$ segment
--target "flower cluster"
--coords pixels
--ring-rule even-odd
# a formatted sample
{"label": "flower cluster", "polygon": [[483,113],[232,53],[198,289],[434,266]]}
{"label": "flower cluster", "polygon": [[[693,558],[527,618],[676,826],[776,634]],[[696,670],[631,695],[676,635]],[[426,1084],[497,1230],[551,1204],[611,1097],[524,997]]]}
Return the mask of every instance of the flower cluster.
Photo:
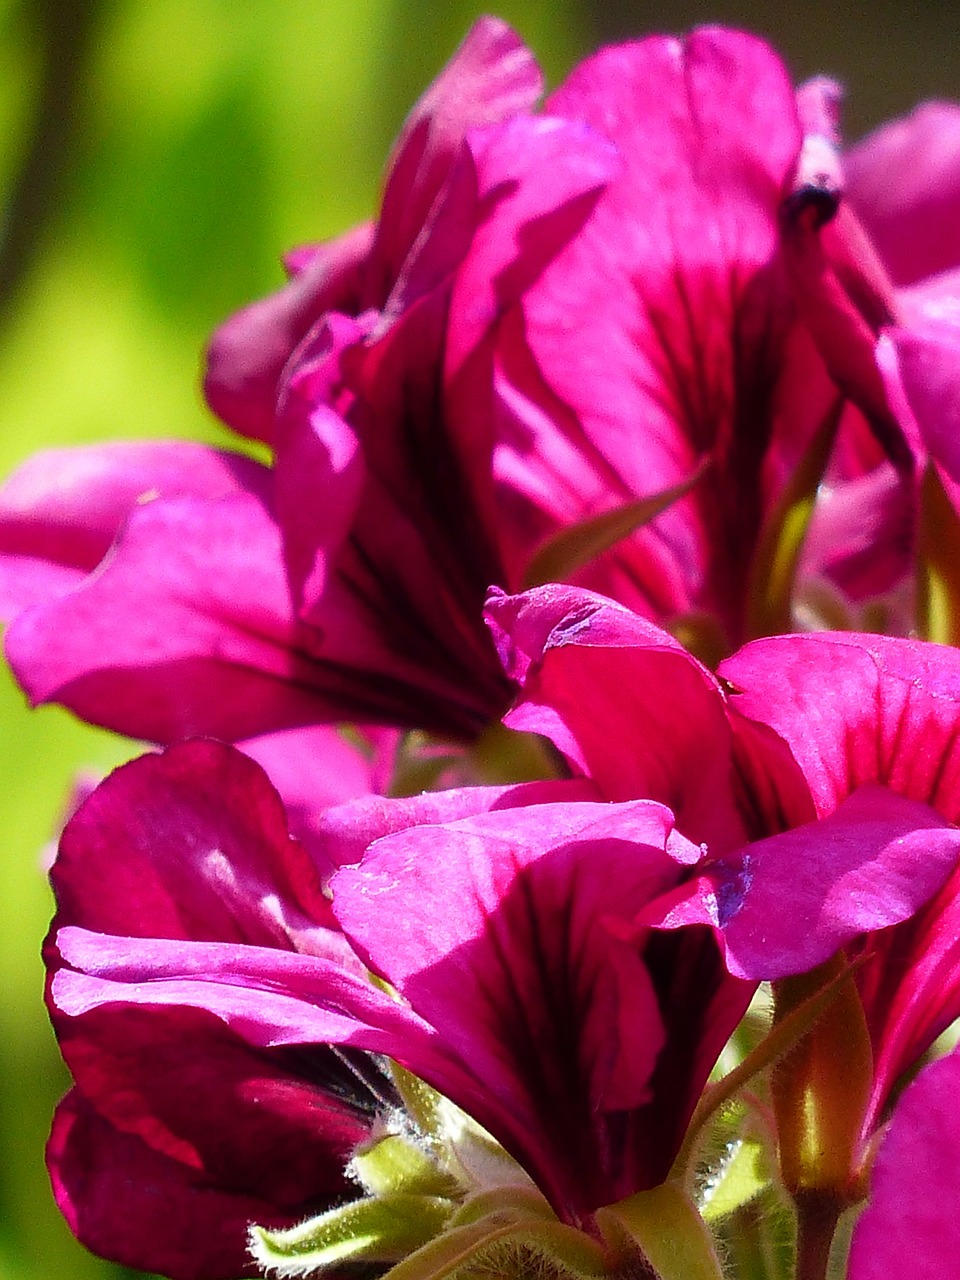
{"label": "flower cluster", "polygon": [[52,874],[58,910],[46,947],[49,1011],[75,1084],[55,1115],[47,1158],[58,1203],[78,1238],[106,1257],[182,1280],[289,1275],[717,1280],[769,1221],[791,1241],[742,1273],[807,1280],[948,1276],[960,1241],[960,1058],[948,1033],[960,1007],[960,651],[931,641],[960,639],[960,223],[960,107],[929,105],[844,152],[833,82],[793,86],[775,53],[751,35],[715,28],[602,49],[545,100],[533,56],[507,26],[482,19],[413,110],[393,150],[377,222],[289,254],[286,287],[228,320],[211,341],[204,388],[212,410],[265,456],[174,442],[49,451],[27,462],[0,491],[0,579],[9,660],[27,695],[156,746],[96,786],[66,825]]}

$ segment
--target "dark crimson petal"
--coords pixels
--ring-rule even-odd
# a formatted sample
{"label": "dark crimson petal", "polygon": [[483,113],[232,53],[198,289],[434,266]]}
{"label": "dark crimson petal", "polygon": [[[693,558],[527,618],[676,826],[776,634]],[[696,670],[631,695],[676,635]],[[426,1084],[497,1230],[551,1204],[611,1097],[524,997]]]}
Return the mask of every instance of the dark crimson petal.
{"label": "dark crimson petal", "polygon": [[226,1280],[257,1275],[247,1253],[247,1233],[250,1223],[273,1220],[275,1225],[293,1225],[259,1197],[228,1192],[199,1180],[192,1169],[151,1149],[138,1138],[119,1132],[97,1114],[74,1089],[58,1108],[46,1154],[56,1201],[75,1236],[93,1252],[123,1265],[165,1275],[177,1280]]}
{"label": "dark crimson petal", "polygon": [[873,1166],[870,1199],[853,1232],[848,1271],[849,1280],[888,1280],[895,1275],[913,1280],[942,1280],[954,1272],[960,1250],[960,1217],[955,1210],[960,1197],[960,1104],[960,1056],[956,1052],[924,1068],[900,1099]]}
{"label": "dark crimson petal", "polygon": [[310,581],[323,585],[322,593],[304,601],[304,617],[323,637],[323,656],[343,668],[390,674],[404,671],[414,691],[402,721],[457,737],[472,736],[507,703],[508,691],[482,624],[482,600],[490,582],[502,578],[491,531],[478,520],[466,476],[458,469],[442,413],[441,359],[447,312],[447,293],[438,289],[419,300],[375,342],[349,351],[349,384],[357,399],[349,417],[362,445],[366,478],[350,534],[339,555],[329,555],[323,575],[314,573]]}
{"label": "dark crimson petal", "polygon": [[651,1148],[647,1107],[662,1110],[649,1085],[665,1041],[656,990],[637,950],[604,927],[607,918],[628,918],[698,861],[699,850],[674,832],[670,810],[648,801],[620,805],[552,804],[487,813],[439,827],[422,826],[376,841],[358,867],[341,869],[333,879],[334,909],[344,930],[373,967],[433,1023],[477,1083],[467,1096],[450,1092],[523,1162],[568,1222],[663,1177],[675,1151]]}
{"label": "dark crimson petal", "polygon": [[348,1193],[345,1168],[357,1146],[369,1137],[376,1112],[385,1105],[350,1070],[347,1060],[329,1047],[257,1049],[212,1014],[201,1009],[117,1004],[95,1008],[76,1018],[56,1017],[59,1040],[64,1057],[84,1098],[116,1129],[138,1137],[155,1152],[184,1165],[197,1181],[236,1195],[256,1196],[289,1213],[311,1202],[329,1202]]}
{"label": "dark crimson petal", "polygon": [[150,938],[249,943],[273,948],[327,951],[332,920],[316,869],[301,846],[290,839],[283,804],[260,767],[240,752],[213,741],[193,741],[171,747],[162,754],[144,756],[116,770],[88,798],[66,826],[51,876],[58,903],[57,925],[80,924],[94,931]]}
{"label": "dark crimson petal", "polygon": [[773,637],[753,642],[722,663],[718,672],[738,690],[731,698],[732,710],[772,728],[787,744],[803,772],[821,816],[831,813],[845,797],[863,783],[878,782],[907,797],[932,806],[949,822],[960,820],[960,651],[919,641],[850,633]]}

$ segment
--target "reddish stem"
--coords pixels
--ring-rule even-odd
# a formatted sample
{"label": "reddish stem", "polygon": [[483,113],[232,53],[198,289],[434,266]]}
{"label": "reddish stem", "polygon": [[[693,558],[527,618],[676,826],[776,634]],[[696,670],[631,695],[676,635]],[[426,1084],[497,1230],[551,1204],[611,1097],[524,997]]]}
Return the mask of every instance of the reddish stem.
{"label": "reddish stem", "polygon": [[800,1191],[794,1195],[797,1220],[797,1235],[795,1280],[826,1280],[831,1247],[843,1206],[838,1197],[828,1192]]}

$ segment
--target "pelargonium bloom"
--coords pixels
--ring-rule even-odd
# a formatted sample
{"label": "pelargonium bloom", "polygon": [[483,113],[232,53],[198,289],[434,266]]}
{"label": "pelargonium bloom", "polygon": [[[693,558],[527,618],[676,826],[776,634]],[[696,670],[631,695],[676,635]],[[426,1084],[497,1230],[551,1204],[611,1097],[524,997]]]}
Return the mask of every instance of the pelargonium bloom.
{"label": "pelargonium bloom", "polygon": [[[461,360],[482,348],[500,307],[528,286],[565,238],[575,234],[620,162],[608,140],[580,125],[532,113],[541,78],[529,52],[503,23],[484,19],[415,109],[393,155],[378,232],[298,255],[296,280],[278,298],[229,324],[215,346],[243,390],[211,396],[217,405],[244,403],[231,417],[245,433],[258,413],[259,377],[244,371],[244,334],[258,361],[284,363],[302,337],[306,345],[285,389],[274,470],[228,453],[171,443],[55,453],[35,459],[7,487],[2,524],[7,575],[2,593],[18,614],[7,635],[7,654],[33,701],[58,699],[87,718],[134,735],[166,742],[196,731],[231,739],[330,720],[412,725],[469,738],[504,706],[509,692],[480,623],[485,588],[502,577],[494,526],[484,522],[446,422],[447,315],[458,279],[487,267],[486,305],[473,286],[458,337]],[[365,359],[371,399],[389,417],[363,448],[331,397],[344,381],[338,365],[348,351]],[[333,560],[341,550],[353,563],[338,575]]]}
{"label": "pelargonium bloom", "polygon": [[[52,974],[48,995],[63,1052],[77,1082],[55,1117],[48,1155],[56,1197],[74,1231],[91,1249],[128,1264],[183,1278],[251,1274],[245,1239],[250,1221],[284,1227],[358,1193],[344,1173],[350,1156],[400,1104],[378,1055],[394,1047],[398,1029],[425,1053],[429,1038],[421,1022],[378,994],[333,917],[323,886],[358,834],[360,817],[341,832],[334,823],[312,855],[290,837],[282,804],[260,768],[237,750],[200,739],[123,766],[95,790],[66,826],[52,873],[58,910],[46,951]],[[510,807],[513,788],[504,788],[422,803],[424,815],[453,817],[499,803]],[[149,982],[173,961],[191,976],[185,986]],[[519,789],[518,803],[554,798],[552,784]],[[143,1003],[117,974],[128,974],[141,967]],[[293,980],[289,995],[273,999],[263,992]],[[585,788],[571,782],[562,794],[580,799]],[[386,801],[364,801],[365,813]]]}
{"label": "pelargonium bloom", "polygon": [[[57,1115],[49,1156],[57,1196],[80,1239],[109,1256],[183,1277],[237,1274],[248,1222],[282,1225],[346,1193],[342,1172],[353,1146],[369,1136],[371,1091],[383,1073],[365,1055],[386,1053],[464,1107],[527,1169],[563,1220],[584,1226],[596,1208],[664,1178],[709,1070],[745,1007],[753,986],[727,974],[710,930],[696,929],[625,945],[605,927],[608,916],[627,921],[686,874],[701,852],[675,830],[669,809],[643,800],[610,807],[579,782],[473,789],[397,802],[374,799],[348,806],[327,825],[327,865],[321,869],[278,825],[280,803],[255,765],[224,745],[192,741],[126,765],[102,784],[68,824],[54,873],[59,910],[49,945],[51,1014],[77,1085]],[[361,862],[334,874],[332,906],[321,889],[332,868],[372,832],[389,829]],[[391,983],[401,1003],[363,980],[364,963]],[[162,1189],[164,1213],[158,1214],[147,1185]],[[216,1233],[203,1234],[206,1214],[220,1218]],[[129,856],[115,867],[120,842]]]}
{"label": "pelargonium bloom", "polygon": [[[490,1132],[530,1175],[562,1221],[590,1231],[597,1211],[667,1177],[709,1072],[761,976],[802,972],[872,931],[910,929],[947,889],[960,851],[960,831],[889,769],[857,771],[824,806],[809,758],[782,735],[777,709],[790,724],[789,697],[756,716],[674,641],[629,611],[581,590],[553,588],[494,603],[502,650],[526,688],[515,716],[535,716],[587,778],[503,788],[472,788],[396,801],[373,797],[331,811],[323,823],[323,856],[309,856],[286,836],[277,799],[255,765],[219,743],[186,743],[119,769],[78,811],[67,828],[55,874],[59,911],[50,949],[50,1009],[77,1086],[57,1124],[51,1152],[59,1197],[81,1235],[107,1254],[132,1259],[133,1233],[110,1223],[104,1207],[115,1159],[133,1170],[125,1224],[135,1223],[141,1262],[188,1275],[187,1263],[165,1255],[136,1187],[163,1155],[164,1186],[184,1203],[183,1222],[200,1223],[206,1193],[240,1196],[223,1248],[195,1274],[226,1275],[236,1264],[240,1217],[260,1197],[251,1220],[273,1225],[308,1209],[312,1162],[335,1179],[348,1125],[315,1128],[293,1172],[247,1103],[278,1096],[294,1133],[315,1121],[318,1106],[339,1117],[344,1099],[323,1101],[344,1057],[358,1070],[364,1054],[387,1055],[452,1099]],[[889,641],[883,651],[921,686],[938,674],[937,651]],[[238,1080],[225,1147],[218,1144],[223,1111],[185,1105],[224,1079]],[[778,647],[772,640],[733,659],[741,685],[755,668],[758,689]],[[812,670],[838,658],[818,636],[782,640],[786,657],[805,650]],[[853,660],[873,661],[866,639],[845,641]],[[772,915],[768,898],[790,893],[791,911]],[[245,1087],[251,1058],[270,1084]],[[366,968],[390,985],[392,996],[364,980]],[[945,733],[956,717],[944,699],[939,706]],[[825,754],[832,744],[829,720],[820,734]],[[625,795],[632,766],[638,797]],[[121,846],[136,856],[116,868]]]}
{"label": "pelargonium bloom", "polygon": [[[607,49],[584,62],[535,114],[541,79],[531,55],[508,27],[484,18],[411,114],[391,159],[378,223],[291,255],[289,285],[228,321],[212,340],[205,387],[212,407],[235,429],[270,445],[272,468],[230,454],[172,443],[55,453],[28,463],[0,500],[1,593],[15,618],[6,638],[9,659],[33,701],[59,700],[87,718],[153,741],[207,732],[229,739],[339,719],[411,726],[469,739],[505,707],[510,693],[481,623],[482,598],[492,582],[514,592],[538,574],[573,574],[660,622],[690,625],[721,652],[741,642],[748,626],[751,565],[788,480],[833,411],[838,392],[787,277],[778,220],[803,148],[802,121],[783,65],[764,43],[743,33],[705,28],[682,41],[660,36]],[[643,529],[627,531],[661,494],[674,500]],[[592,520],[627,512],[600,536]]]}
{"label": "pelargonium bloom", "polygon": [[[955,650],[920,642],[846,633],[775,637],[753,642],[722,663],[715,677],[667,636],[611,602],[572,589],[548,588],[515,598],[494,597],[489,608],[501,650],[523,691],[508,721],[549,735],[577,773],[589,778],[611,801],[639,791],[671,804],[681,830],[706,844],[706,860],[658,919],[660,926],[714,922],[733,972],[749,978],[779,979],[817,968],[841,950],[857,965],[853,978],[872,1052],[869,1087],[854,1108],[855,1136],[836,1194],[858,1199],[898,1085],[960,1012],[957,948],[960,878],[953,844],[960,812],[960,759],[955,751],[960,714],[960,657]],[[908,825],[914,804],[940,815],[939,857],[923,820],[875,862],[866,857],[867,830],[900,811]],[[912,1196],[936,1193],[895,1180],[889,1159],[882,1176],[884,1206],[900,1194],[909,1216]],[[903,1121],[893,1130],[895,1144],[908,1143]],[[811,821],[821,839],[808,840]]]}
{"label": "pelargonium bloom", "polygon": [[[60,1023],[61,1046],[78,1082],[56,1114],[48,1155],[58,1202],[75,1232],[90,1248],[123,1262],[179,1276],[248,1274],[244,1233],[251,1216],[284,1225],[349,1193],[343,1170],[352,1150],[368,1136],[387,1081],[376,1067],[327,1052],[305,1061],[295,1051],[264,1054],[238,1027],[201,1010],[155,1008],[148,1016],[130,1006],[86,1017],[78,1036],[67,1021]],[[66,828],[53,873],[61,920],[128,937],[252,945],[342,957],[343,949],[311,864],[289,839],[282,807],[254,762],[212,744],[195,743],[171,757],[152,759],[147,770],[123,770],[91,795]]]}

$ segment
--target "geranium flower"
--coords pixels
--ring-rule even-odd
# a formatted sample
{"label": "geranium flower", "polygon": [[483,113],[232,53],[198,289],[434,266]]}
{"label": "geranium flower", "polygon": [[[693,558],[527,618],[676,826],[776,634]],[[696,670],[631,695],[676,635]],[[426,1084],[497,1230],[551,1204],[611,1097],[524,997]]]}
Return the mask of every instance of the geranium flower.
{"label": "geranium flower", "polygon": [[[610,800],[637,790],[671,804],[681,830],[705,843],[706,860],[656,921],[644,912],[642,927],[714,923],[722,936],[728,965],[739,976],[776,980],[817,969],[842,949],[851,962],[870,1058],[865,1092],[844,1102],[852,1134],[844,1165],[826,1191],[855,1201],[864,1194],[875,1147],[900,1082],[960,1012],[957,931],[960,873],[956,866],[955,825],[960,817],[960,760],[956,748],[960,711],[960,656],[955,650],[913,641],[844,633],[775,637],[753,642],[722,663],[715,677],[668,637],[613,603],[568,588],[547,588],[516,598],[494,597],[489,608],[501,651],[523,692],[508,722],[549,735],[577,773],[590,778]],[[940,815],[939,857],[923,820],[875,862],[866,856],[867,832],[899,812],[908,826],[914,804]],[[882,1204],[892,1204],[890,1157],[884,1166]],[[903,1120],[893,1130],[894,1148],[909,1142]],[[852,1038],[838,1050],[837,1070],[854,1049]],[[917,1184],[913,1195],[935,1194]]]}
{"label": "geranium flower", "polygon": [[[504,705],[509,692],[480,623],[483,595],[503,575],[492,526],[481,520],[473,487],[490,483],[461,462],[446,406],[454,344],[462,361],[483,345],[498,314],[579,226],[619,163],[609,142],[580,125],[530,114],[541,82],[531,55],[504,24],[484,19],[413,113],[392,160],[378,231],[296,258],[300,275],[278,298],[231,322],[217,340],[208,389],[219,408],[243,398],[245,411],[230,410],[239,428],[249,431],[263,378],[242,365],[251,345],[257,361],[286,363],[276,344],[306,342],[284,385],[275,471],[244,458],[173,443],[50,454],[30,462],[6,490],[3,526],[9,573],[2,593],[19,613],[8,632],[7,654],[33,701],[59,699],[85,717],[131,734],[166,742],[199,731],[234,740],[264,732],[339,719],[418,726],[470,738]],[[342,414],[351,398],[338,364],[349,353],[364,364],[367,412],[389,413],[363,447]],[[467,287],[466,274],[473,279],[455,340],[447,334],[452,292]],[[476,288],[481,264],[488,273],[483,306]],[[340,551],[352,567],[334,573]]]}
{"label": "geranium flower", "polygon": [[[510,693],[479,619],[490,583],[515,591],[532,579],[573,575],[656,619],[695,633],[704,649],[726,652],[751,628],[751,574],[788,480],[833,417],[839,390],[798,312],[781,245],[778,216],[804,144],[800,116],[784,68],[767,45],[742,33],[704,28],[683,41],[658,37],[607,49],[584,63],[535,115],[541,79],[529,52],[503,24],[484,18],[410,116],[391,159],[378,223],[292,255],[290,284],[229,320],[212,340],[205,387],[211,404],[235,430],[270,444],[274,466],[174,443],[62,453],[37,459],[13,480],[0,507],[10,661],[33,701],[60,700],[88,719],[158,742],[206,731],[228,739],[336,719],[419,727],[467,740],[504,709]],[[852,554],[844,529],[818,557],[836,578]]]}
{"label": "geranium flower", "polygon": [[[153,1219],[137,1203],[136,1181],[163,1155],[169,1160],[163,1184],[184,1200],[183,1222],[198,1223],[208,1194],[241,1196],[227,1234],[259,1194],[252,1220],[271,1227],[322,1206],[361,1122],[316,1128],[301,1157],[326,1171],[311,1203],[310,1172],[297,1179],[270,1146],[273,1121],[247,1117],[245,1099],[264,1100],[260,1085],[245,1087],[250,1056],[288,1104],[285,1122],[300,1134],[321,1107],[342,1114],[343,1058],[368,1081],[364,1054],[386,1054],[454,1101],[493,1135],[530,1175],[561,1221],[592,1232],[596,1211],[661,1182],[669,1172],[708,1074],[761,977],[805,972],[872,931],[911,927],[935,906],[958,861],[960,831],[889,771],[852,773],[848,794],[833,794],[823,811],[808,755],[790,750],[772,708],[763,722],[671,639],[625,609],[585,592],[555,587],[494,603],[502,649],[526,690],[515,716],[533,716],[592,777],[506,788],[473,788],[397,801],[371,797],[329,812],[312,859],[286,837],[277,798],[251,762],[219,743],[187,743],[121,768],[82,806],[67,827],[54,875],[60,910],[50,945],[52,1014],[77,1087],[54,1129],[53,1170],[59,1197],[81,1236],[106,1253],[132,1260],[131,1221],[144,1241],[137,1265],[185,1267],[162,1253]],[[145,1145],[128,1212],[114,1239],[102,1205],[133,1136]],[[938,669],[934,650],[890,641],[884,651],[922,686]],[[223,1108],[193,1105],[226,1078],[240,1081],[229,1099],[231,1134],[218,1146]],[[784,641],[807,652],[813,669],[840,665],[819,637]],[[237,1255],[224,1245],[202,1274],[228,1275]],[[778,648],[755,646],[758,688]],[[631,763],[641,798],[620,798]],[[733,662],[739,681],[752,670],[749,648]],[[390,985],[395,997],[364,980],[366,968]],[[865,639],[845,642],[855,658],[869,653]],[[665,687],[679,700],[658,716]],[[941,722],[947,732],[952,704],[940,699]],[[207,1045],[218,1070],[206,1078]],[[770,912],[789,893],[790,912]],[[178,1248],[191,1254],[187,1228]]]}
{"label": "geranium flower", "polygon": [[[157,1007],[147,1013],[129,1004],[77,1020],[59,1022],[61,1045],[79,1083],[57,1111],[48,1154],[57,1199],[75,1233],[92,1249],[127,1263],[181,1277],[249,1274],[244,1235],[251,1216],[284,1225],[350,1192],[343,1170],[352,1150],[368,1136],[388,1082],[372,1061],[325,1051],[308,1061],[293,1051],[262,1052],[238,1027],[197,1009]],[[282,807],[253,761],[212,744],[194,743],[171,756],[147,759],[147,767],[122,770],[93,793],[66,828],[53,872],[61,919],[133,941],[147,938],[276,948],[286,955],[302,949],[320,957],[345,952],[304,851],[289,840]]]}
{"label": "geranium flower", "polygon": [[[376,1089],[381,1116],[389,1120],[392,1087],[366,1055],[387,1053],[467,1109],[523,1164],[564,1221],[584,1225],[595,1208],[664,1178],[707,1074],[750,997],[751,985],[727,975],[709,930],[650,937],[642,947],[623,945],[602,924],[609,913],[626,920],[683,875],[700,851],[676,832],[666,807],[643,801],[610,807],[577,782],[466,790],[407,801],[360,801],[329,824],[326,873],[372,831],[404,826],[333,877],[333,911],[321,888],[320,870],[278,825],[280,804],[255,765],[226,746],[195,741],[134,761],[102,784],[68,824],[54,873],[59,910],[49,948],[51,1013],[77,1085],[58,1114],[49,1155],[57,1197],[80,1239],[109,1256],[178,1276],[236,1274],[250,1221],[277,1227],[346,1194],[343,1166],[370,1130]],[[363,963],[388,980],[403,999],[401,1004],[365,981]],[[207,1213],[218,1216],[217,1231],[203,1235]],[[162,1189],[162,1215],[147,1189]]]}

